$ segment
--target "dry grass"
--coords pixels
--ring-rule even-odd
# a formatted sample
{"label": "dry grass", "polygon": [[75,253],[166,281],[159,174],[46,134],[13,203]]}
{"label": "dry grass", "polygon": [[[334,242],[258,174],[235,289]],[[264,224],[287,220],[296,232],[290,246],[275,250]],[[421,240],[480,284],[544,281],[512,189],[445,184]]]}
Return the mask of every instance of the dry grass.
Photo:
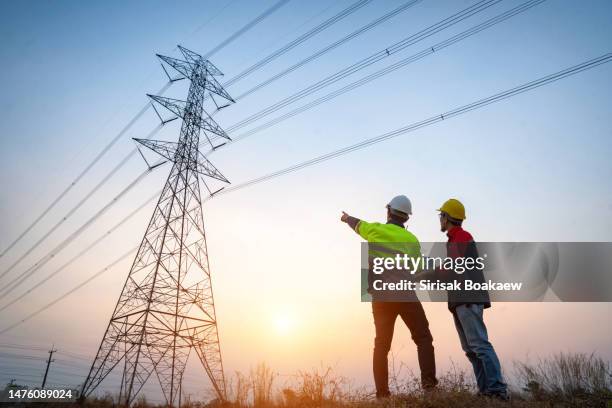
{"label": "dry grass", "polygon": [[612,398],[612,372],[610,364],[592,354],[576,353],[578,354],[558,353],[547,359],[538,359],[535,363],[523,362],[515,362],[516,376],[523,388],[523,392],[529,395],[533,400],[542,401],[569,402],[583,405],[585,401],[601,402],[602,406]]}
{"label": "dry grass", "polygon": [[[390,384],[394,397],[383,400],[376,400],[371,391],[364,388],[354,388],[348,379],[339,375],[330,367],[301,371],[284,380],[268,366],[260,364],[245,375],[238,372],[229,380],[230,402],[222,403],[187,402],[182,407],[187,408],[223,407],[231,408],[391,408],[504,407],[612,407],[612,381],[610,364],[593,355],[561,353],[532,363],[515,362],[515,378],[519,387],[513,394],[511,403],[475,395],[473,375],[455,367],[440,376],[438,390],[431,392],[423,392],[415,375],[407,366],[390,364]],[[110,407],[109,398],[97,400],[89,400],[86,405],[90,407]],[[144,400],[139,400],[138,407],[152,407]]]}

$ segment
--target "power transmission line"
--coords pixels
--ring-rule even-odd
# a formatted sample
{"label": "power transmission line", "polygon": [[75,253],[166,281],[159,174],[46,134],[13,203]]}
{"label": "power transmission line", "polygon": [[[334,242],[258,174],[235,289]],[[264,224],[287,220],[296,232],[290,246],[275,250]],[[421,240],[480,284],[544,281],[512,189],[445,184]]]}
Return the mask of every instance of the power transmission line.
{"label": "power transmission line", "polygon": [[[0,278],[4,277],[37,248],[52,234],[86,203],[96,192],[100,190],[113,175],[118,171],[136,154],[137,150],[133,149],[129,154],[124,157],[121,161],[106,174],[100,182],[96,185],[74,206],[54,225],[38,240],[31,246],[16,260],[6,269],[0,274]],[[158,125],[145,137],[148,139],[154,135],[164,126],[162,125]],[[117,141],[116,138],[113,143]]]}
{"label": "power transmission line", "polygon": [[251,73],[267,64],[315,35],[328,28],[339,21],[348,16],[372,1],[373,0],[358,0],[340,12],[316,26],[279,49],[270,54],[241,72],[225,83],[224,82],[224,87],[228,87],[234,84],[250,74]]}
{"label": "power transmission line", "polygon": [[[288,113],[244,134],[234,138],[233,142],[240,140],[277,123],[331,99],[339,95],[402,66],[417,59],[436,51],[494,25],[530,8],[544,1],[545,0],[532,0],[518,6],[480,24],[426,49],[391,66],[383,69],[368,76],[326,96]],[[62,267],[12,301],[0,308],[1,311],[18,301],[35,289],[39,287],[62,270]],[[136,212],[154,198],[155,196],[148,200],[135,211],[122,220],[114,227],[110,230],[113,230],[126,221]],[[94,246],[92,245],[71,260],[69,263],[74,262]],[[98,243],[108,235],[106,233],[94,243]]]}
{"label": "power transmission line", "polygon": [[[330,26],[365,5],[372,0],[360,0],[301,36],[291,42],[257,63],[249,69],[249,73],[261,67],[274,58],[289,50],[313,35]],[[1,278],[11,271],[18,264],[30,254],[76,211],[98,190],[108,181],[113,174],[125,165],[130,158],[137,152],[135,148],[83,199],[65,216],[19,258],[0,275]],[[148,104],[141,111],[120,134],[115,137],[99,155],[97,160],[91,163],[87,170],[88,171],[110,147],[114,144],[146,109],[150,105]],[[386,15],[374,21],[378,24],[421,0],[414,0],[399,7]],[[25,293],[17,299],[3,306],[1,311],[23,297]],[[369,28],[374,27],[372,23],[357,31],[363,32],[366,27]],[[147,136],[148,139],[162,127],[158,127],[152,133]],[[167,84],[164,90],[171,86]],[[352,33],[351,38],[356,33]]]}
{"label": "power transmission line", "polygon": [[245,58],[236,63],[236,66],[243,66],[247,62],[252,59],[262,54],[268,50],[275,47],[279,44],[283,42],[290,36],[297,32],[300,32],[304,27],[308,26],[311,22],[316,21],[319,17],[323,16],[326,12],[338,5],[336,2],[327,2],[322,10],[318,11],[315,15],[310,16],[307,20],[295,27],[292,25],[290,29],[291,31],[286,33],[281,36],[283,37],[274,38],[272,43],[268,43],[265,47],[261,48],[254,56],[245,57]]}
{"label": "power transmission line", "polygon": [[0,298],[2,298],[19,286],[27,279],[44,265],[52,259],[62,250],[75,239],[107,211],[119,200],[162,163],[157,164],[148,168],[139,175],[109,202],[84,223],[74,232],[65,239],[58,245],[41,258],[33,265],[8,283],[0,294]]}
{"label": "power transmission line", "polygon": [[244,139],[269,128],[292,117],[307,111],[319,105],[357,88],[407,65],[439,51],[449,46],[461,41],[527,10],[545,1],[546,0],[530,0],[501,14],[438,43],[399,61],[340,88],[284,114],[234,137],[225,144],[231,144]]}
{"label": "power transmission line", "polygon": [[27,346],[19,344],[0,343],[0,348],[8,348],[24,350],[29,350],[46,351],[46,348],[35,346]]}
{"label": "power transmission line", "polygon": [[315,92],[367,67],[420,41],[468,18],[503,0],[481,0],[481,1],[437,23],[406,38],[343,69],[319,81],[244,119],[229,127],[226,131],[231,132],[241,128]]}
{"label": "power transmission line", "polygon": [[[0,349],[6,348],[13,349],[31,351],[43,351],[47,353],[48,349],[42,346],[34,345],[26,345],[10,343],[0,343]],[[89,360],[89,357],[81,355],[76,353],[59,350],[57,354],[69,354]],[[1,351],[0,351],[0,355],[7,354]]]}
{"label": "power transmission line", "polygon": [[[608,62],[612,59],[612,52],[558,72],[510,89],[488,97],[411,124],[406,126],[366,140],[316,157],[275,172],[235,185],[220,191],[215,196],[228,193],[308,167],[349,153],[406,133],[434,124],[508,98],[553,82]],[[212,198],[208,197],[205,201]]]}
{"label": "power transmission line", "polygon": [[[30,360],[43,361],[45,360],[45,356],[36,355],[19,353],[20,354],[10,353],[0,351],[0,358],[28,359]],[[56,353],[58,354],[74,360],[79,360],[88,363],[91,361],[91,357],[67,351],[60,350]],[[48,352],[42,347],[29,347],[24,349],[27,351],[33,351]],[[0,347],[15,348],[13,347],[3,345]]]}
{"label": "power transmission line", "polygon": [[78,363],[74,362],[67,362],[60,359],[61,360],[56,360],[56,365],[60,366],[61,367],[71,368],[82,369],[86,369],[87,367],[87,363],[83,363],[79,365]]}
{"label": "power transmission line", "polygon": [[39,381],[42,376],[42,374],[38,375],[10,375],[6,374],[7,376],[20,381],[24,381],[29,382],[33,380]]}
{"label": "power transmission line", "polygon": [[[0,255],[0,257],[11,249],[36,225],[52,210],[55,206],[99,161],[133,125],[148,109],[151,105],[148,102],[128,123],[102,150],[86,167],[68,187],[33,221]],[[371,0],[360,0],[352,6],[323,23],[307,33],[309,36],[304,35],[293,41],[257,63],[249,69],[249,74],[272,60],[272,56],[276,57],[287,51],[323,29],[328,27],[332,24],[361,7]],[[24,253],[5,270],[0,274],[0,278],[5,276],[43,242],[62,224],[66,221],[67,217],[65,216],[40,239]],[[247,26],[252,27],[289,0],[276,3],[277,7],[273,7],[251,22]],[[87,198],[91,196],[93,192],[68,213],[71,215],[79,208],[83,205]],[[162,94],[171,86],[172,82],[168,82],[157,94]],[[229,43],[226,41],[217,46],[209,54],[215,50],[219,50]],[[97,186],[96,190],[102,187],[109,179],[105,179]],[[237,38],[241,32],[240,30],[230,37]],[[122,167],[125,163],[125,161],[115,169],[115,171]],[[131,156],[137,151],[133,150],[130,154]]]}
{"label": "power transmission line", "polygon": [[[344,18],[372,0],[360,0],[291,42],[252,66],[230,82],[234,82],[266,64],[276,57],[291,49],[312,36]],[[29,255],[72,215],[97,191],[108,181],[113,174],[125,165],[130,158],[137,152],[135,148],[108,175],[74,207],[57,223],[0,275],[0,279],[8,273],[25,258]],[[86,168],[77,179],[78,182],[101,158],[125,133],[133,124],[148,109],[149,105],[148,103],[128,124],[98,155]],[[68,189],[57,198],[48,208],[21,236],[25,235],[49,210],[76,184],[75,180]],[[152,137],[162,126],[158,126],[147,138]],[[164,87],[162,92],[169,88],[170,82]],[[420,0],[414,0],[413,3]]]}
{"label": "power transmission line", "polygon": [[[299,163],[263,176],[252,179],[220,191],[213,196],[208,196],[203,202],[217,196],[235,191],[287,174],[291,173],[372,145],[419,129],[469,112],[543,86],[609,62],[612,60],[612,53],[608,53],[601,56],[573,66],[493,95],[431,117],[408,125],[403,127],[363,141]],[[135,247],[101,270],[51,302],[31,313],[19,321],[1,330],[0,335],[5,333],[25,322],[57,303],[100,276],[117,263],[135,251],[139,247]]]}
{"label": "power transmission line", "polygon": [[76,353],[69,351],[63,350],[59,350],[58,353],[59,355],[63,355],[74,359],[87,361],[88,364],[91,360],[92,356],[87,356],[82,354]]}
{"label": "power transmission line", "polygon": [[63,271],[69,266],[93,249],[106,238],[149,204],[159,197],[161,190],[160,190],[146,200],[140,205],[103,234],[65,263],[43,279],[30,288],[26,290],[20,295],[0,307],[0,312],[4,310],[30,294],[49,280]]}
{"label": "power transmission line", "polygon": [[[79,369],[88,370],[93,357],[87,357],[83,355],[74,353],[67,351],[58,350],[53,354],[64,356],[71,356],[72,354],[74,360],[68,360],[64,361],[63,357],[55,357],[54,365],[65,366],[62,368],[67,368],[69,367]],[[39,369],[46,360],[46,356],[34,356],[22,354],[17,355],[13,354],[7,357],[14,359],[6,364],[2,363],[2,367],[5,368],[13,364],[20,364],[19,368],[30,369]],[[201,377],[193,374],[186,373],[182,376],[188,380],[203,380]],[[32,364],[40,363],[38,365],[32,366],[21,366],[26,361]],[[5,358],[5,353],[0,352],[0,359]],[[49,352],[44,348],[40,347],[41,351]],[[113,372],[112,375],[119,375],[119,373]],[[74,373],[69,373],[70,375],[74,375]]]}
{"label": "power transmission line", "polygon": [[[73,181],[44,209],[42,213],[19,234],[16,239],[9,244],[0,254],[0,259],[8,252],[30,232],[80,181],[100,160],[151,106],[151,102],[147,102],[138,112],[122,129],[117,135],[113,137],[110,141]],[[256,25],[283,5],[290,0],[281,0],[232,35],[208,53],[211,54],[218,51]],[[169,81],[155,94],[163,95],[173,82]],[[0,275],[1,278],[12,269],[14,265]],[[232,2],[229,2],[224,8],[228,6]],[[200,29],[203,27],[199,27],[194,33]],[[25,257],[26,256],[22,256],[19,261]],[[206,22],[203,26],[209,22]]]}
{"label": "power transmission line", "polygon": [[36,310],[36,311],[29,314],[23,319],[4,329],[0,333],[1,335],[9,331],[13,328],[21,324],[44,311],[78,290],[86,285],[93,280],[112,268],[112,267],[134,253],[139,247],[134,247],[97,272],[89,278],[82,282],[65,293],[63,295],[48,303],[43,307]]}
{"label": "power transmission line", "polygon": [[[116,143],[151,106],[149,101],[111,140],[81,172],[77,176],[43,211],[15,240],[0,253],[0,257],[4,256],[9,251],[43,219],[79,182],[101,159]],[[171,85],[170,81],[160,89],[159,93],[163,94]],[[11,267],[0,275],[1,279],[13,267]]]}
{"label": "power transmission line", "polygon": [[194,35],[205,27],[213,21],[224,11],[231,5],[237,1],[235,0],[229,0],[214,14],[207,19],[204,23],[200,24],[197,28],[192,31],[191,35]]}
{"label": "power transmission line", "polygon": [[26,370],[30,369],[34,369],[38,370],[42,365],[46,359],[22,359],[16,360],[0,359],[0,366],[2,369],[13,368],[21,368]]}
{"label": "power transmission line", "polygon": [[234,98],[236,100],[240,100],[283,77],[303,66],[311,62],[330,51],[364,33],[397,15],[420,2],[422,0],[411,0],[399,6],[393,10],[363,26],[311,55],[303,59],[297,63],[265,80]]}
{"label": "power transmission line", "polygon": [[28,356],[19,355],[15,354],[7,353],[0,352],[0,358],[4,359],[8,358],[8,359],[12,358],[28,360],[40,362],[40,361],[44,361],[44,357]]}
{"label": "power transmission line", "polygon": [[[1,256],[9,250],[39,222],[74,186],[82,178],[88,173],[91,169],[149,108],[151,103],[147,103],[139,112],[103,149],[94,159],[67,188],[43,212],[9,247],[2,252]],[[93,189],[57,223],[48,231],[32,246],[15,261],[5,270],[0,275],[0,279],[2,278],[12,270],[23,260],[28,256],[87,201],[87,200],[107,182],[113,174],[125,165],[130,158],[134,156],[137,151],[135,148]],[[289,0],[278,1],[275,6],[269,9],[246,26],[252,27]],[[226,41],[218,45],[210,54],[215,50],[219,50],[230,43]],[[145,138],[150,138],[162,128],[158,126]],[[172,82],[168,82],[160,91],[161,95],[170,87]],[[239,37],[240,30],[230,37],[234,39]]]}
{"label": "power transmission line", "polygon": [[[0,255],[0,257],[14,247],[44,216],[48,214],[51,210],[91,169],[132,126],[148,109],[151,105],[148,102],[128,123],[102,150],[86,167],[79,175],[20,235]],[[110,179],[111,173],[98,184],[98,185],[65,216],[49,230],[32,246],[15,261],[5,270],[0,275],[0,279],[11,271],[22,261],[28,256],[60,226],[83,205],[86,201]],[[244,27],[252,27],[289,0],[279,2],[274,6],[252,21],[230,37],[234,39],[245,32]],[[122,162],[111,171],[112,174],[117,171],[137,152],[135,148]],[[172,82],[168,82],[157,94],[162,94],[171,86]],[[230,43],[226,41],[217,46],[210,54],[215,50],[219,50]],[[160,129],[158,126],[148,137],[150,137]],[[370,0],[361,0],[364,4]],[[258,64],[264,65],[261,60]]]}
{"label": "power transmission line", "polygon": [[248,23],[214,48],[204,55],[203,58],[207,59],[223,48],[225,47],[245,33],[255,26],[260,22],[286,4],[290,0],[280,0],[253,20]]}

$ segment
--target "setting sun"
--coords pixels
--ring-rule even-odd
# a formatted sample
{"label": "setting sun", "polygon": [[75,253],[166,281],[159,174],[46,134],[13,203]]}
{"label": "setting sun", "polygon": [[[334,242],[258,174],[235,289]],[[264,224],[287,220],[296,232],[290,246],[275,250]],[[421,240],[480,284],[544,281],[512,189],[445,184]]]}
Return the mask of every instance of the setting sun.
{"label": "setting sun", "polygon": [[287,312],[282,312],[272,317],[272,322],[275,332],[280,335],[287,335],[291,333],[295,330],[296,320],[295,316]]}

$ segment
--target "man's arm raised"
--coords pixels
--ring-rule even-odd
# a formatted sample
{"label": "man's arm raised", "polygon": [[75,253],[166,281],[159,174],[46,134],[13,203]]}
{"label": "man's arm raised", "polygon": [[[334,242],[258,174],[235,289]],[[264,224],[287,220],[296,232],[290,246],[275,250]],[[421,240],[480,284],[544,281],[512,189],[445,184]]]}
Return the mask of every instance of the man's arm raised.
{"label": "man's arm raised", "polygon": [[348,226],[353,230],[358,233],[359,233],[358,229],[358,225],[360,221],[358,218],[353,217],[346,213],[346,212],[342,211],[342,214],[340,220],[343,222],[347,223]]}

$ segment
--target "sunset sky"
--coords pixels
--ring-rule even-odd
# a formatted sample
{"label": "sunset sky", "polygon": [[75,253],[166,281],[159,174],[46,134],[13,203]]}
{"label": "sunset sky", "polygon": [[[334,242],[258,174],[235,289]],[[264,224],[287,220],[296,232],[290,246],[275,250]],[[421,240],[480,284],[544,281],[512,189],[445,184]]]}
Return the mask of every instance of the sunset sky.
{"label": "sunset sky", "polygon": [[[384,221],[386,203],[396,194],[406,194],[415,207],[408,228],[422,241],[443,241],[435,209],[450,196],[463,200],[469,215],[465,225],[478,241],[612,241],[612,121],[612,70],[606,64],[542,88],[292,174],[213,198],[203,208],[226,376],[265,362],[286,380],[297,371],[330,365],[359,385],[372,386],[370,362],[374,333],[370,304],[359,301],[360,238],[339,221],[341,210],[370,221]],[[275,2],[236,0],[227,2],[0,2],[0,89],[0,186],[0,251],[5,249],[58,196],[147,102],[145,93],[156,93],[167,81],[154,53],[178,57],[177,42],[203,55]],[[612,2],[549,0],[496,26],[211,155],[210,159],[234,185],[445,111],[610,52]],[[45,351],[26,348],[55,348],[74,354],[65,357],[72,375],[51,372],[52,383],[72,385],[83,381],[130,268],[132,255],[72,295],[0,337],[0,380],[38,381],[44,362],[20,360],[19,355],[46,357]],[[560,351],[595,353],[612,360],[612,305],[601,303],[508,303],[495,305],[484,314],[491,338],[509,375],[515,359],[536,358]],[[459,11],[475,2],[425,0],[355,39],[215,115],[215,121],[226,128],[325,77]],[[229,79],[351,3],[346,0],[336,2],[292,0],[210,59]],[[0,312],[0,332],[91,276],[140,242],[154,206],[153,201],[74,264],[19,302]],[[149,109],[104,157],[37,226],[0,260],[1,274],[62,218],[134,147],[132,137],[146,137],[160,122]],[[73,242],[1,302],[0,307],[60,267],[161,188],[171,167],[164,165],[142,181]],[[227,89],[235,96],[403,3],[399,1],[376,0]],[[146,169],[144,161],[137,154],[33,252],[0,281],[2,288],[60,243]],[[236,133],[238,134],[372,72],[415,53],[517,5],[520,1],[506,0]],[[468,367],[445,303],[424,304],[430,323],[441,371],[455,364]],[[404,325],[397,323],[393,349],[396,359],[418,373],[415,348]],[[186,385],[198,396],[208,383],[202,370],[192,363]],[[156,139],[177,141],[179,125],[176,120],[154,135]],[[164,95],[184,100],[185,80],[171,87]]]}

